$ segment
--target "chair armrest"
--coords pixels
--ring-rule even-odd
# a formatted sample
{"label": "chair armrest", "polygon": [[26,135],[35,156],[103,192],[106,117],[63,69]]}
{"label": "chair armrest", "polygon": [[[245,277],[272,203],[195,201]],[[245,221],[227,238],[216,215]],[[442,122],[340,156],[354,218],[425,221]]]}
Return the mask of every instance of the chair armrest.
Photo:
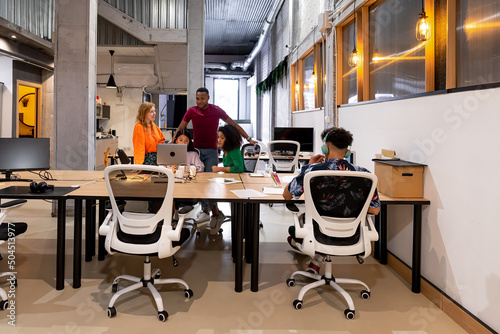
{"label": "chair armrest", "polygon": [[8,210],[13,209],[19,207],[23,205],[27,202],[27,200],[21,199],[15,199],[17,200],[13,200],[6,202],[0,204],[0,223],[2,223],[5,219],[8,213]]}
{"label": "chair armrest", "polygon": [[306,237],[308,235],[309,231],[306,227],[305,229],[304,223],[300,217],[304,214],[299,212],[294,212],[293,215],[295,229],[295,233],[296,237],[302,239]]}
{"label": "chair armrest", "polygon": [[23,199],[15,199],[17,200],[13,200],[6,202],[0,204],[0,209],[4,210],[5,209],[10,209],[14,208],[19,207],[27,203],[27,200]]}
{"label": "chair armrest", "polygon": [[102,225],[100,226],[99,231],[99,235],[104,236],[105,236],[112,230],[112,226],[114,222],[112,220],[113,215],[112,210],[110,213],[109,211]]}
{"label": "chair armrest", "polygon": [[367,237],[368,237],[370,241],[378,241],[379,237],[379,235],[377,231],[376,230],[374,223],[374,215],[370,214],[367,214],[366,219],[367,224],[365,225],[367,228],[367,233],[368,233]]}

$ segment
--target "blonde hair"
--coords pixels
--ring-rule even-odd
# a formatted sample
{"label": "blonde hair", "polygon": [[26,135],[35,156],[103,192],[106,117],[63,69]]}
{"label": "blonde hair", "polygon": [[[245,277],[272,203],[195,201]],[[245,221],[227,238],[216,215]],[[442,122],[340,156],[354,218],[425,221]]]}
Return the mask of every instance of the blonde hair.
{"label": "blonde hair", "polygon": [[148,123],[146,123],[146,118],[147,112],[148,114],[152,107],[155,107],[155,104],[150,102],[143,102],[139,107],[137,117],[136,115],[136,120],[139,122],[147,129]]}

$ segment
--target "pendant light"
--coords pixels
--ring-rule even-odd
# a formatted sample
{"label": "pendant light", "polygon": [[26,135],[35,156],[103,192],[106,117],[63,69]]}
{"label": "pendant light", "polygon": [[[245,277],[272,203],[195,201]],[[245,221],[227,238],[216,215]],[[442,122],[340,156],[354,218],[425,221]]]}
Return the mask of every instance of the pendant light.
{"label": "pendant light", "polygon": [[109,50],[109,52],[111,56],[111,74],[106,85],[106,88],[117,88],[117,86],[114,79],[114,60],[113,56],[114,54],[114,50]]}
{"label": "pendant light", "polygon": [[426,41],[430,39],[431,37],[431,33],[430,24],[428,18],[424,9],[424,0],[422,0],[422,11],[419,15],[419,20],[417,21],[416,28],[416,36],[417,40],[422,41]]}
{"label": "pendant light", "polygon": [[356,31],[357,33],[356,24],[355,4],[355,0],[354,2],[353,1],[354,5],[353,11],[354,17],[354,39],[353,37],[354,46],[353,50],[350,55],[348,61],[348,65],[351,67],[357,67],[358,64],[360,59],[359,54],[356,48]]}

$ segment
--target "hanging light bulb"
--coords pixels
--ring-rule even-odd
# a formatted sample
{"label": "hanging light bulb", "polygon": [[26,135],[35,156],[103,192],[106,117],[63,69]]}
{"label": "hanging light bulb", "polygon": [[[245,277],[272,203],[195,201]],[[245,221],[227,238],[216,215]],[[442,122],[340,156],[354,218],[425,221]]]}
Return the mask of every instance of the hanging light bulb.
{"label": "hanging light bulb", "polygon": [[355,4],[355,0],[354,2],[353,9],[354,23],[353,21],[354,27],[354,33],[353,42],[354,46],[353,50],[350,55],[348,61],[348,65],[351,67],[357,67],[359,63],[360,57],[356,47],[356,31],[357,33],[356,25],[356,21]]}
{"label": "hanging light bulb", "polygon": [[317,80],[316,75],[314,69],[311,76],[311,81],[312,85],[315,85],[316,83],[316,78]]}
{"label": "hanging light bulb", "polygon": [[298,92],[299,92],[300,88],[300,86],[297,78],[295,86],[295,91]]}
{"label": "hanging light bulb", "polygon": [[357,67],[360,59],[359,54],[355,46],[349,57],[348,64],[351,67]]}
{"label": "hanging light bulb", "polygon": [[427,41],[431,38],[431,34],[430,23],[424,9],[424,0],[422,0],[422,11],[419,15],[419,20],[417,21],[416,28],[416,36],[417,40],[422,41]]}

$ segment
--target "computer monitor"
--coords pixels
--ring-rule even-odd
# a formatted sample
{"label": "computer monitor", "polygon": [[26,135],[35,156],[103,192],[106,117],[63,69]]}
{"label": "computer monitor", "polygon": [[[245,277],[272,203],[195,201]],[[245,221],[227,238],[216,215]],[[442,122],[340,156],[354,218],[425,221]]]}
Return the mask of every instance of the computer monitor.
{"label": "computer monitor", "polygon": [[15,181],[20,179],[11,179],[12,172],[21,171],[44,170],[50,169],[50,142],[49,138],[0,138],[0,172],[5,173],[5,179],[0,179],[0,181]]}
{"label": "computer monitor", "polygon": [[[313,152],[314,148],[314,128],[304,127],[274,127],[273,140],[291,140],[296,141],[300,143],[300,150],[303,152]],[[276,150],[279,150],[279,147],[275,146]]]}

